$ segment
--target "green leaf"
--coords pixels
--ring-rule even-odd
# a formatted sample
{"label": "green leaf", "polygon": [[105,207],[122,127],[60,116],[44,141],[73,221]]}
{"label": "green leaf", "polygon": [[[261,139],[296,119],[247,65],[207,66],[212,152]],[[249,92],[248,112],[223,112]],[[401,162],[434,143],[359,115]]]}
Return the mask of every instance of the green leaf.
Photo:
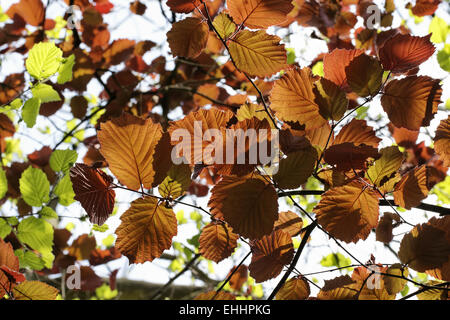
{"label": "green leaf", "polygon": [[11,233],[12,229],[10,225],[4,220],[6,219],[0,219],[0,238],[4,239],[5,237]]}
{"label": "green leaf", "polygon": [[76,161],[78,156],[76,151],[67,149],[68,150],[56,150],[51,154],[49,162],[51,169],[55,171],[55,172],[60,171],[67,173]]}
{"label": "green leaf", "polygon": [[[339,253],[332,253],[327,256],[323,257],[320,263],[322,266],[327,267],[344,267],[350,265],[351,265],[351,260],[350,258],[346,258],[343,254]],[[350,269],[352,268],[348,268],[346,269]]]}
{"label": "green leaf", "polygon": [[437,53],[437,59],[440,66],[443,70],[450,72],[450,44],[445,44],[444,48]]}
{"label": "green leaf", "polygon": [[295,63],[296,58],[295,49],[291,48],[287,48],[286,50],[287,54],[287,64],[291,64]]}
{"label": "green leaf", "polygon": [[14,253],[18,258],[19,260],[20,268],[29,268],[33,270],[37,270],[38,271],[43,269],[45,265],[44,261],[32,251],[25,251],[22,249],[16,249]]}
{"label": "green leaf", "polygon": [[110,227],[106,224],[104,224],[100,226],[96,224],[95,223],[92,227],[93,232],[94,231],[101,232],[106,232],[109,228]]}
{"label": "green leaf", "polygon": [[46,42],[41,42],[34,45],[30,51],[28,57],[26,61],[26,68],[29,74],[38,80],[42,80],[47,78],[51,76],[57,72],[61,63],[62,54],[62,50],[57,47],[54,43]]}
{"label": "green leaf", "polygon": [[71,182],[69,174],[66,174],[59,182],[55,188],[54,192],[57,197],[58,195],[59,201],[59,203],[64,206],[68,206],[69,205],[75,201],[74,198],[75,194],[73,190],[72,182]]}
{"label": "green leaf", "polygon": [[35,125],[37,116],[38,116],[41,103],[41,99],[33,97],[25,102],[24,106],[22,110],[22,117],[25,122],[26,123],[28,128],[32,128]]}
{"label": "green leaf", "polygon": [[57,91],[53,89],[51,85],[46,84],[42,83],[40,83],[33,87],[31,91],[32,91],[33,97],[41,99],[41,103],[60,101],[61,99]]}
{"label": "green leaf", "polygon": [[6,176],[6,173],[3,168],[0,168],[0,199],[4,197],[8,189],[8,184]]}
{"label": "green leaf", "polygon": [[48,257],[52,250],[53,242],[53,237],[54,233],[52,225],[42,219],[36,218],[32,216],[21,221],[17,228],[17,237],[21,242],[26,244],[33,249],[38,251],[42,254]]}
{"label": "green leaf", "polygon": [[50,184],[44,172],[40,169],[29,166],[23,173],[19,181],[20,187],[20,191],[24,200],[28,205],[36,207],[40,207],[44,203],[48,202],[49,198]]}
{"label": "green leaf", "polygon": [[63,84],[67,82],[72,80],[72,70],[75,63],[75,55],[71,54],[68,58],[64,59],[62,64],[59,66],[57,82],[59,84]]}
{"label": "green leaf", "polygon": [[429,32],[433,34],[432,35],[430,39],[431,42],[436,43],[441,43],[446,41],[447,36],[449,29],[448,25],[444,19],[438,17],[434,17],[431,21],[429,28]]}
{"label": "green leaf", "polygon": [[39,213],[41,217],[47,219],[51,219],[58,218],[58,216],[56,212],[50,207],[44,206]]}

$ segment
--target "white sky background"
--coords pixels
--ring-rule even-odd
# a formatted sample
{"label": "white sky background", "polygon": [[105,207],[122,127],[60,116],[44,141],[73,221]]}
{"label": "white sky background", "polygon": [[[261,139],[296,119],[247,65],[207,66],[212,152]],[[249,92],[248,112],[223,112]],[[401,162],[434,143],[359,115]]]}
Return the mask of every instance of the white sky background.
{"label": "white sky background", "polygon": [[[173,67],[174,58],[167,54],[169,50],[165,35],[171,26],[161,14],[158,1],[143,1],[147,6],[146,14],[142,16],[132,14],[128,9],[130,1],[111,0],[115,5],[111,13],[103,16],[104,20],[108,23],[111,34],[111,40],[126,38],[137,40],[150,40],[163,45],[161,51],[153,50],[144,57],[148,64],[163,52],[166,56],[169,68]],[[137,265],[129,265],[126,257],[108,264],[111,270],[120,268],[118,276],[131,279],[165,283],[174,275],[167,271],[168,261],[160,259]],[[314,230],[311,241],[303,253],[297,267],[303,273],[325,270],[319,263],[322,257],[333,252],[339,252],[347,256],[334,242],[329,240],[321,231]],[[300,27],[295,23],[290,27],[293,32],[286,46],[295,49],[297,60],[302,67],[308,65],[319,53],[328,51],[325,41],[312,39],[308,36],[315,29]],[[39,116],[35,128],[29,129],[22,123],[18,129],[34,139],[16,134],[13,138],[20,138],[20,145],[25,155],[42,148],[35,140],[51,147],[63,136],[59,132],[50,137],[39,132],[36,127],[44,128],[48,126],[55,133],[54,127],[46,118]],[[363,263],[373,254],[379,263],[393,263],[398,261],[381,243],[375,241],[373,232],[366,241],[348,245],[343,243],[348,250]],[[113,233],[120,223],[119,216],[129,207],[129,202],[137,198],[136,194],[121,190],[116,190],[116,200],[121,201],[118,205],[118,214],[107,220],[109,229],[106,233],[94,232],[99,244],[106,235]],[[441,69],[436,61],[436,54],[421,65],[419,75],[428,75],[434,78],[443,79],[443,90],[442,101],[446,101],[450,96],[450,83],[449,74]],[[212,263],[216,272],[214,279],[224,280],[230,268],[238,263],[248,251],[248,245],[242,244],[242,250],[237,250],[232,257],[218,264]],[[425,36],[428,32],[430,17],[425,17],[422,23],[415,25],[404,6],[408,1],[394,1],[401,15],[409,20],[408,26],[414,35]],[[18,54],[8,54],[3,57],[0,73],[0,82],[7,74],[23,71],[22,57]],[[195,235],[198,229],[192,224],[179,226],[178,235],[173,240],[186,244],[185,240]],[[69,108],[66,104],[63,109],[50,118],[61,128],[65,130],[65,121],[73,119]],[[87,222],[81,223],[76,219],[62,218],[61,228],[71,221],[76,224],[74,239],[80,234],[91,232],[91,225]],[[423,211],[414,209],[400,214],[409,222],[415,224],[427,221]],[[53,1],[50,9],[47,13],[47,17],[52,18],[63,15],[67,7],[62,0]],[[85,215],[84,210],[76,203],[68,207],[60,207],[58,212],[68,216],[79,217]],[[410,230],[410,226],[400,226],[394,230],[396,242],[390,243],[397,252],[403,233]],[[378,98],[370,103],[369,114],[374,117],[380,113],[387,119],[382,109]],[[448,3],[442,3],[435,15],[450,22],[450,12]],[[446,111],[439,111],[428,129],[433,133],[440,120],[447,117]],[[102,88],[96,81],[91,81],[87,92],[97,96]],[[278,282],[280,277],[263,283],[267,296]],[[192,280],[188,272],[175,282],[179,284],[191,284]],[[330,279],[341,274],[338,272],[330,272],[323,275],[317,275],[317,279]],[[188,218],[192,208],[178,204],[173,211],[183,210]],[[0,0],[0,4],[5,12],[11,4],[19,1]],[[287,206],[284,200],[279,200],[280,211],[290,210],[299,212]],[[100,276],[108,277],[108,271],[103,267],[94,268]],[[208,197],[198,198],[198,204],[206,209]],[[178,108],[169,115],[178,118],[182,116],[181,108]],[[393,26],[399,26],[401,19],[395,12]],[[4,206],[0,211],[5,215],[10,215],[14,212]],[[80,147],[78,162],[81,162],[86,148]],[[85,131],[85,138],[95,134],[93,128]],[[417,141],[425,140],[429,146],[430,140],[422,133]],[[199,267],[208,273],[207,264],[203,262]],[[435,203],[435,196],[430,196],[425,202]],[[392,141],[385,139],[381,146],[391,145]],[[381,207],[380,212],[392,211],[389,207]],[[277,33],[282,37],[287,33],[284,29]],[[382,8],[385,1],[374,1]],[[170,10],[164,5],[165,12],[170,16]],[[444,44],[438,44],[436,53]],[[208,223],[209,219],[206,215],[203,222]],[[313,295],[318,291],[312,286]],[[269,28],[269,33],[273,33],[275,29]],[[69,145],[63,145],[58,148],[67,148]],[[250,257],[244,263],[249,265]],[[201,285],[201,280],[195,283]],[[174,253],[171,249],[167,253]],[[363,22],[359,21],[357,27]],[[182,15],[178,15],[179,21]],[[319,285],[323,284],[320,280]]]}

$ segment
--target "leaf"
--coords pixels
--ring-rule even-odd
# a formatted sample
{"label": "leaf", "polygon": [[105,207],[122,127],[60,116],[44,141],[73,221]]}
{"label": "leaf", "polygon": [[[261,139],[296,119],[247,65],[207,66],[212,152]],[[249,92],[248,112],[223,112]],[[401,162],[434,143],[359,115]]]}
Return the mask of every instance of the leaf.
{"label": "leaf", "polygon": [[341,171],[358,170],[366,168],[366,162],[368,158],[378,158],[379,154],[377,149],[371,146],[368,146],[364,144],[358,145],[355,146],[353,143],[347,142],[338,144],[334,144],[325,151],[324,160],[329,164],[335,166],[337,170]]}
{"label": "leaf", "polygon": [[273,177],[274,181],[277,185],[279,187],[283,189],[296,189],[306,182],[313,172],[318,158],[317,152],[314,147],[310,147],[302,151],[298,151],[288,154],[287,158],[281,159],[278,172]]}
{"label": "leaf", "polygon": [[54,190],[54,194],[58,197],[58,203],[64,206],[68,206],[74,202],[75,192],[74,194],[72,183],[70,179],[70,176],[71,175],[67,174],[59,181]]}
{"label": "leaf", "polygon": [[230,54],[233,58],[239,70],[246,73],[250,76],[267,77],[279,71],[286,66],[287,60],[286,52],[284,48],[284,44],[280,44],[281,39],[277,36],[268,34],[263,30],[256,31],[242,30],[230,41],[229,46]]}
{"label": "leaf", "polygon": [[53,89],[51,85],[46,84],[42,83],[39,83],[31,89],[34,98],[38,98],[39,99],[41,103],[60,101],[61,99],[57,91]]}
{"label": "leaf", "polygon": [[357,146],[362,144],[376,148],[378,148],[378,145],[381,139],[377,137],[373,128],[373,127],[367,125],[367,122],[364,120],[360,120],[353,118],[349,123],[342,127],[339,133],[334,140],[333,145],[342,144],[340,143],[350,142]]}
{"label": "leaf", "polygon": [[333,236],[348,243],[352,242],[356,243],[360,239],[364,240],[369,236],[371,229],[377,227],[379,212],[378,199],[375,193],[360,182],[356,180],[346,185],[337,187],[330,189],[323,194],[320,201],[313,210],[317,217],[319,224]]}
{"label": "leaf", "polygon": [[48,78],[57,72],[59,68],[61,62],[62,56],[62,52],[54,43],[46,42],[41,42],[34,45],[30,51],[25,63],[28,73],[36,79],[41,80]]}
{"label": "leaf", "polygon": [[101,225],[108,219],[114,208],[115,192],[111,186],[112,178],[101,171],[97,169],[94,169],[84,164],[78,163],[70,170],[70,177],[75,195],[75,200],[79,201],[88,214],[90,222]]}
{"label": "leaf", "polygon": [[[351,259],[346,257],[342,254],[338,252],[336,253],[332,253],[328,255],[323,257],[320,262],[321,265],[325,267],[335,267],[340,268],[345,267],[351,265]],[[350,269],[351,271],[351,267],[348,267],[347,270]]]}
{"label": "leaf", "polygon": [[193,17],[189,17],[174,23],[171,29],[167,34],[167,40],[172,53],[172,55],[190,58],[195,58],[200,55],[200,54],[206,46],[208,40],[209,28],[207,24],[200,19]]}
{"label": "leaf", "polygon": [[285,282],[276,295],[276,300],[304,300],[308,298],[310,294],[310,287],[308,282],[300,276],[298,277],[292,278]]}
{"label": "leaf", "polygon": [[11,233],[12,229],[12,227],[7,223],[5,219],[0,219],[0,238],[3,239]]}
{"label": "leaf", "polygon": [[319,113],[319,107],[315,101],[315,95],[313,91],[314,87],[314,78],[309,68],[298,69],[297,67],[287,70],[280,80],[276,80],[270,96],[271,107],[279,118],[284,121],[289,121],[298,122],[302,125],[305,125],[307,130],[318,128],[324,125],[326,121]]}
{"label": "leaf", "polygon": [[442,88],[439,81],[426,76],[410,76],[399,80],[395,79],[389,82],[384,89],[384,93],[381,98],[382,107],[395,127],[403,127],[412,130],[418,131],[421,126],[428,126],[433,118],[441,101]]}
{"label": "leaf", "polygon": [[446,41],[447,35],[449,32],[449,27],[444,19],[443,19],[436,16],[431,20],[429,27],[429,31],[432,35],[431,36],[430,41],[434,43],[442,43]]}
{"label": "leaf", "polygon": [[19,258],[20,266],[22,268],[30,268],[37,271],[41,270],[45,267],[45,263],[42,258],[38,257],[39,256],[35,253],[31,251],[24,251],[23,249],[19,249],[14,251],[15,255]]}
{"label": "leaf", "polygon": [[242,178],[231,176],[224,176],[222,180],[214,186],[208,205],[211,209],[211,213],[217,218],[223,218],[233,229],[238,234],[251,239],[257,239],[269,234],[272,231],[274,224],[278,217],[278,209],[277,194],[273,186],[265,183],[262,178]]}
{"label": "leaf", "polygon": [[[17,238],[23,243],[27,244],[33,249],[38,251],[42,254],[51,254],[52,250],[53,242],[53,237],[54,233],[52,225],[45,220],[36,218],[32,216],[25,219],[20,222],[17,228]],[[47,268],[51,268],[52,263],[46,265]]]}
{"label": "leaf", "polygon": [[167,0],[167,5],[173,12],[182,13],[189,13],[195,9],[196,7],[200,7],[202,5],[201,4],[200,0]]}
{"label": "leaf", "polygon": [[64,150],[57,150],[53,151],[50,157],[49,164],[52,169],[56,172],[60,171],[65,173],[69,171],[69,170],[73,165],[76,161],[78,156],[76,151],[68,149]]}
{"label": "leaf", "polygon": [[155,148],[162,135],[162,129],[160,124],[153,123],[151,119],[144,120],[124,112],[121,117],[115,118],[100,125],[100,131],[98,131],[98,137],[100,144],[100,152],[108,163],[110,169],[120,182],[129,188],[135,190],[139,190],[142,184],[144,188],[151,188],[155,173],[153,167],[148,163],[153,160]]}
{"label": "leaf", "polygon": [[315,82],[315,86],[313,89],[315,97],[315,102],[318,106],[320,115],[325,119],[329,120],[330,119],[338,121],[342,118],[347,110],[348,104],[348,100],[344,91],[342,90],[333,82],[324,78],[319,79],[321,80]]}
{"label": "leaf", "polygon": [[402,73],[415,68],[428,59],[433,55],[435,48],[430,41],[431,34],[423,37],[413,36],[406,34],[397,34],[385,41],[383,46],[380,49],[378,54],[384,69],[396,73]]}
{"label": "leaf", "polygon": [[345,69],[348,84],[352,90],[360,96],[363,97],[373,96],[377,94],[382,84],[383,70],[378,60],[365,54],[361,54],[353,59]]}
{"label": "leaf", "polygon": [[39,207],[43,204],[49,201],[50,184],[44,172],[40,169],[29,166],[22,174],[19,183],[20,187],[20,191],[25,202],[30,206]]}
{"label": "leaf", "polygon": [[129,58],[133,54],[136,43],[134,40],[126,39],[117,39],[112,42],[108,48],[103,54],[104,60],[104,66],[117,65],[123,62]]}
{"label": "leaf", "polygon": [[248,278],[248,267],[245,265],[240,265],[236,271],[236,267],[233,267],[229,272],[227,277],[231,275],[234,272],[229,281],[230,286],[233,290],[237,291],[241,290],[243,285],[247,282]]}
{"label": "leaf", "polygon": [[58,70],[58,74],[57,83],[59,84],[63,84],[73,79],[73,74],[72,70],[75,63],[75,56],[76,55],[72,54],[70,56],[64,59]]}
{"label": "leaf", "polygon": [[122,222],[116,231],[117,236],[116,247],[121,253],[128,257],[131,263],[143,263],[154,259],[160,257],[163,251],[170,248],[172,243],[172,239],[177,233],[177,221],[174,213],[172,209],[166,207],[155,198],[151,197],[144,197],[136,200],[131,203],[131,207],[120,217]]}
{"label": "leaf", "polygon": [[376,228],[376,240],[384,243],[388,243],[392,241],[393,239],[393,234],[392,232],[394,227],[393,222],[399,223],[400,221],[400,217],[396,214],[391,213],[389,212],[385,212],[381,218]]}
{"label": "leaf", "polygon": [[[389,179],[394,177],[397,171],[400,167],[404,159],[403,155],[396,146],[390,146],[392,147],[387,147],[380,150],[381,157],[372,164],[369,168],[366,173],[366,177],[376,186],[380,188],[387,183]],[[393,190],[383,190],[384,192],[388,192]]]}
{"label": "leaf", "polygon": [[191,170],[188,164],[181,164],[179,165],[172,165],[171,169],[167,172],[167,176],[159,186],[158,190],[162,197],[170,197],[174,199],[180,197],[189,187],[191,183]]}
{"label": "leaf", "polygon": [[286,20],[288,15],[294,7],[290,0],[250,0],[246,1],[234,0],[228,0],[227,3],[228,8],[233,19],[238,24],[243,24],[248,27],[253,29],[264,28],[274,25],[278,25],[282,23]]}
{"label": "leaf", "polygon": [[[0,239],[0,266],[5,266],[14,271],[19,271],[19,259],[14,254],[13,248],[11,244],[3,241],[4,240]],[[7,277],[4,273],[0,271],[0,296],[2,297],[6,294],[4,288],[14,287],[15,284],[10,283]]]}
{"label": "leaf", "polygon": [[[435,134],[434,143],[434,148],[437,154],[439,154],[440,158],[444,163],[444,166],[450,166],[450,115],[447,119],[443,119],[440,123],[436,130]],[[1,196],[1,191],[0,194]]]}
{"label": "leaf", "polygon": [[13,290],[14,299],[17,300],[56,300],[59,291],[55,288],[42,282],[38,281],[26,281],[16,286]]}
{"label": "leaf", "polygon": [[325,78],[333,82],[341,88],[346,89],[348,86],[345,69],[355,57],[363,54],[364,50],[354,49],[350,50],[346,49],[335,49],[330,53],[325,54],[323,60],[324,74],[324,78]]}
{"label": "leaf", "polygon": [[43,21],[45,16],[45,12],[43,4],[41,0],[20,0],[19,3],[14,4],[10,7],[6,13],[12,20],[16,14],[20,16],[27,23],[31,25],[36,27],[40,25]]}
{"label": "leaf", "polygon": [[0,168],[0,199],[2,199],[6,194],[8,190],[8,183],[5,170],[2,168]]}
{"label": "leaf", "polygon": [[280,274],[284,266],[288,264],[292,259],[294,254],[294,250],[291,238],[289,234],[281,230],[277,230],[268,235],[263,236],[260,240],[254,241],[251,243],[252,253],[252,258],[249,266],[250,276],[254,278],[257,283],[263,282],[270,279],[274,278]]}
{"label": "leaf", "polygon": [[200,294],[193,300],[236,300],[236,297],[232,294],[224,291],[220,291],[218,294],[215,290]]}
{"label": "leaf", "polygon": [[446,232],[428,223],[417,225],[407,234],[403,237],[398,254],[401,262],[408,265],[411,268],[419,272],[425,272],[426,270],[440,267],[447,261],[450,254],[450,241],[445,236]]}
{"label": "leaf", "polygon": [[226,39],[230,37],[235,31],[237,27],[235,23],[231,20],[230,16],[226,13],[222,12],[216,16],[213,21],[213,25],[219,34],[222,38],[222,39]]}
{"label": "leaf", "polygon": [[[447,298],[446,291],[438,288],[434,289],[430,289],[421,293],[417,294],[417,298],[420,300],[447,300]],[[438,285],[442,283],[442,281],[434,280],[429,280],[424,283],[424,285],[430,286],[434,286]]]}
{"label": "leaf", "polygon": [[22,110],[22,114],[21,114],[23,119],[27,125],[28,128],[32,128],[35,125],[37,116],[38,116],[41,104],[41,103],[40,99],[32,97],[33,98],[28,99],[25,103]]}
{"label": "leaf", "polygon": [[397,184],[393,193],[394,196],[394,200],[396,204],[409,210],[410,209],[419,205],[421,201],[427,197],[428,193],[431,188],[429,184],[428,178],[430,174],[430,169],[425,164],[410,171],[402,177],[401,181]]}
{"label": "leaf", "polygon": [[[396,294],[402,291],[405,286],[407,282],[407,279],[403,279],[386,275],[383,275],[382,278],[386,289],[389,294]],[[386,274],[391,274],[395,276],[402,276],[406,278],[408,277],[409,273],[408,268],[403,268],[402,265],[397,263],[392,265],[386,270]]]}
{"label": "leaf", "polygon": [[279,217],[277,221],[275,222],[274,227],[274,231],[279,229],[282,230],[287,233],[292,237],[296,236],[301,233],[300,232],[302,228],[303,224],[303,221],[301,217],[300,217],[295,213],[291,211],[285,211],[279,213]]}
{"label": "leaf", "polygon": [[388,126],[390,132],[398,145],[407,148],[414,148],[419,134],[419,131],[412,131],[405,128],[399,128],[395,127],[392,123],[389,123]]}
{"label": "leaf", "polygon": [[407,6],[415,16],[422,17],[424,16],[431,15],[436,11],[438,7],[441,2],[440,0],[416,0],[414,5],[412,8],[409,4]]}
{"label": "leaf", "polygon": [[450,44],[445,44],[443,49],[438,52],[437,57],[438,62],[441,68],[446,71],[450,72]]}
{"label": "leaf", "polygon": [[208,130],[220,129],[225,126],[232,117],[233,113],[229,111],[224,112],[216,108],[212,108],[207,110],[203,109],[188,114],[187,116],[180,120],[171,122],[168,131],[171,137],[171,141],[172,145],[175,145],[177,155],[182,156],[191,164],[203,163],[203,151],[210,143],[207,139],[203,139],[204,133]]}
{"label": "leaf", "polygon": [[201,234],[199,240],[199,251],[202,256],[217,263],[229,257],[233,252],[237,246],[237,241],[239,236],[235,234],[230,226],[223,222],[213,221],[207,225],[202,229]]}
{"label": "leaf", "polygon": [[96,240],[94,236],[90,236],[87,234],[83,234],[78,237],[78,238],[74,240],[72,244],[68,249],[69,254],[74,257],[78,260],[87,260],[91,257],[91,253],[96,249]]}
{"label": "leaf", "polygon": [[355,297],[358,291],[355,289],[356,283],[349,275],[343,275],[330,280],[325,280],[325,284],[320,291],[317,296],[319,300],[355,300]]}

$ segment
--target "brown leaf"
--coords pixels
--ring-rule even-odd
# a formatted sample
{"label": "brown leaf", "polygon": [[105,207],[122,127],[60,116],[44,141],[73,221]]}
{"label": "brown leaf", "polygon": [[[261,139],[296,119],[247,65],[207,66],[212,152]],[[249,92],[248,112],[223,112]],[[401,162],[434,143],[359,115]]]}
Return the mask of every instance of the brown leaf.
{"label": "brown leaf", "polygon": [[108,163],[110,169],[120,182],[129,188],[135,190],[139,190],[142,186],[146,188],[151,188],[154,178],[155,173],[153,166],[149,165],[153,158],[156,146],[162,135],[162,129],[160,124],[154,124],[151,119],[144,120],[124,112],[121,117],[115,118],[100,125],[101,130],[97,132],[101,147],[100,151]]}
{"label": "brown leaf", "polygon": [[90,236],[87,234],[81,234],[77,239],[73,241],[72,245],[69,248],[69,254],[74,257],[78,260],[86,260],[90,258],[91,254],[91,253],[96,247],[96,240],[94,236]]}
{"label": "brown leaf", "polygon": [[193,11],[196,7],[200,7],[202,5],[201,4],[200,0],[167,0],[167,5],[173,12],[182,13],[189,13]]}
{"label": "brown leaf", "polygon": [[355,286],[355,281],[351,277],[347,275],[343,275],[330,280],[325,280],[325,284],[317,295],[318,299],[323,300],[354,300],[356,295],[358,291],[354,288]]}
{"label": "brown leaf", "polygon": [[419,205],[421,201],[427,197],[428,193],[431,188],[429,178],[431,175],[431,168],[423,165],[410,171],[402,177],[401,181],[396,185],[393,194],[395,203],[409,210],[410,209]]}
{"label": "brown leaf", "polygon": [[298,122],[302,125],[305,125],[307,130],[318,128],[324,125],[326,121],[319,113],[319,107],[315,101],[316,97],[313,90],[315,80],[310,69],[306,68],[301,69],[295,68],[287,70],[280,80],[276,80],[270,96],[271,107],[280,119],[286,121]]}
{"label": "brown leaf", "polygon": [[106,221],[114,209],[115,197],[115,191],[111,188],[112,178],[99,169],[95,169],[81,163],[78,163],[70,169],[70,177],[75,195],[74,199],[79,201],[88,214],[91,222],[96,224],[101,225]]}
{"label": "brown leaf", "polygon": [[310,288],[309,284],[305,278],[300,276],[298,277],[292,278],[285,282],[285,283],[276,295],[276,300],[304,300],[308,298],[310,294]]}
{"label": "brown leaf", "polygon": [[197,58],[206,46],[208,40],[209,30],[207,23],[197,18],[189,17],[174,23],[171,29],[167,34],[167,38],[171,51],[174,56],[179,56],[189,58]]}
{"label": "brown leaf", "polygon": [[376,136],[372,126],[368,126],[365,120],[352,119],[349,123],[342,127],[339,133],[335,138],[333,144],[335,145],[347,142],[350,142],[357,146],[363,144],[377,148],[379,143],[382,140]]}
{"label": "brown leaf", "polygon": [[384,93],[381,98],[381,102],[384,110],[388,115],[390,121],[397,127],[403,127],[417,132],[421,126],[428,126],[433,118],[441,101],[442,88],[438,81],[427,76],[409,76],[399,80],[395,79],[389,82],[384,89]]}
{"label": "brown leaf", "polygon": [[[14,271],[19,271],[19,262],[18,257],[14,255],[14,251],[12,245],[3,241],[0,237],[0,267],[6,267]],[[6,275],[0,270],[0,296],[3,297],[6,293],[4,288],[13,288],[15,285],[15,283],[11,283]]]}
{"label": "brown leaf", "polygon": [[236,24],[243,24],[248,27],[253,29],[264,28],[274,25],[278,25],[284,22],[287,18],[288,13],[294,8],[290,0],[250,0],[246,1],[236,0],[228,0],[227,5],[231,16]]}
{"label": "brown leaf", "polygon": [[443,119],[440,123],[436,130],[434,141],[434,148],[437,154],[439,154],[440,158],[444,163],[445,166],[450,166],[450,115],[447,119]]}
{"label": "brown leaf", "polygon": [[143,263],[147,261],[151,261],[161,256],[164,250],[170,248],[172,243],[172,239],[177,233],[177,221],[173,210],[165,207],[163,203],[158,203],[158,199],[151,197],[143,197],[132,202],[130,207],[120,218],[122,222],[116,231],[117,236],[116,247],[121,253],[128,257],[131,263]]}
{"label": "brown leaf", "polygon": [[233,290],[238,291],[240,291],[244,283],[247,281],[248,277],[248,267],[245,265],[240,265],[238,269],[235,271],[236,267],[233,267],[230,271],[227,277],[233,272],[234,272],[229,281],[230,286]]}
{"label": "brown leaf", "polygon": [[382,84],[383,70],[379,61],[372,57],[365,54],[361,54],[353,59],[345,69],[348,84],[352,90],[360,96],[363,97],[373,96],[377,94]]}
{"label": "brown leaf", "polygon": [[251,242],[252,254],[252,258],[249,266],[250,274],[255,280],[258,283],[274,278],[280,274],[284,266],[288,264],[292,259],[294,254],[294,250],[291,238],[289,234],[281,230],[277,230],[268,235],[266,235],[259,240]]}
{"label": "brown leaf", "polygon": [[36,27],[40,25],[40,24],[44,22],[45,13],[43,4],[41,0],[20,0],[19,3],[14,4],[7,10],[6,14],[11,18],[16,14],[20,16],[29,24]]}
{"label": "brown leaf", "polygon": [[219,183],[214,186],[208,205],[211,209],[211,213],[217,218],[223,218],[233,229],[238,234],[251,239],[257,239],[269,234],[272,231],[274,224],[278,217],[278,209],[277,194],[273,186],[267,183],[261,178],[255,177],[242,178],[231,176],[225,176]]}
{"label": "brown leaf", "polygon": [[300,232],[302,228],[303,224],[303,222],[302,218],[298,216],[299,215],[291,211],[285,211],[279,213],[279,217],[277,221],[275,222],[274,226],[274,230],[278,230],[278,229],[282,230],[287,233],[292,237],[297,236]]}
{"label": "brown leaf", "polygon": [[220,292],[216,294],[216,291],[208,291],[210,292],[203,293],[198,295],[194,300],[236,300],[236,297],[232,294],[224,291],[220,291]]}
{"label": "brown leaf", "polygon": [[360,239],[364,240],[369,236],[371,229],[376,227],[378,222],[379,210],[378,199],[375,193],[360,182],[356,180],[348,184],[330,189],[323,194],[319,203],[313,210],[317,217],[319,224],[325,228],[330,234],[338,239],[348,243],[353,242],[357,243]]}
{"label": "brown leaf", "polygon": [[237,240],[239,236],[235,234],[230,226],[223,222],[213,221],[207,225],[203,228],[199,240],[199,251],[202,256],[217,263],[229,257],[237,246]]}
{"label": "brown leaf", "polygon": [[376,240],[384,243],[388,243],[392,241],[393,237],[392,231],[393,231],[394,224],[393,226],[394,219],[397,223],[398,222],[400,221],[400,217],[396,214],[391,213],[386,211],[380,219],[378,224],[376,228]]}
{"label": "brown leaf", "polygon": [[341,119],[347,110],[348,104],[349,103],[345,93],[342,89],[333,82],[325,78],[321,78],[320,80],[315,82],[315,86],[313,90],[315,95],[315,101],[319,108],[319,112],[321,116],[325,119],[331,119],[337,121]]}
{"label": "brown leaf", "polygon": [[402,73],[417,67],[422,63],[427,60],[433,55],[435,48],[430,41],[431,34],[423,37],[412,36],[408,34],[397,34],[386,41],[379,51],[379,56],[385,70],[389,70],[395,73]]}
{"label": "brown leaf", "polygon": [[376,148],[362,144],[356,146],[352,143],[347,142],[339,144],[335,144],[327,149],[325,152],[324,160],[331,165],[335,165],[337,170],[343,171],[347,171],[353,169],[357,170],[366,168],[366,162],[368,158],[379,158],[378,150]]}
{"label": "brown leaf", "polygon": [[335,49],[330,53],[326,54],[323,59],[324,77],[329,80],[330,80],[340,87],[344,89],[344,90],[348,88],[347,78],[346,74],[345,69],[355,57],[360,55],[364,52],[363,50],[355,49],[350,50],[346,49]]}

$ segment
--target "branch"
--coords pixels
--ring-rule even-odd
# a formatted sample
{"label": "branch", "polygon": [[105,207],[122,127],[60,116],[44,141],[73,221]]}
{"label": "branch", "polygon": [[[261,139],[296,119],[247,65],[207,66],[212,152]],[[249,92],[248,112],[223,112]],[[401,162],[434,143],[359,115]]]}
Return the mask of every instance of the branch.
{"label": "branch", "polygon": [[273,299],[277,293],[281,288],[283,286],[287,279],[294,269],[307,242],[312,232],[315,228],[317,225],[317,220],[314,220],[307,228],[306,226],[306,231],[298,248],[294,258],[291,263],[288,269],[285,273],[282,278],[277,285],[268,298],[268,300],[273,300]]}
{"label": "branch", "polygon": [[[450,208],[443,207],[422,202],[414,208],[421,209],[427,211],[438,213],[442,216],[450,215]],[[296,190],[292,191],[286,191],[278,192],[278,197],[286,197],[296,195],[303,195],[301,196],[310,195],[321,195],[326,191],[320,190]],[[395,204],[393,199],[379,199],[379,206],[399,206]]]}

